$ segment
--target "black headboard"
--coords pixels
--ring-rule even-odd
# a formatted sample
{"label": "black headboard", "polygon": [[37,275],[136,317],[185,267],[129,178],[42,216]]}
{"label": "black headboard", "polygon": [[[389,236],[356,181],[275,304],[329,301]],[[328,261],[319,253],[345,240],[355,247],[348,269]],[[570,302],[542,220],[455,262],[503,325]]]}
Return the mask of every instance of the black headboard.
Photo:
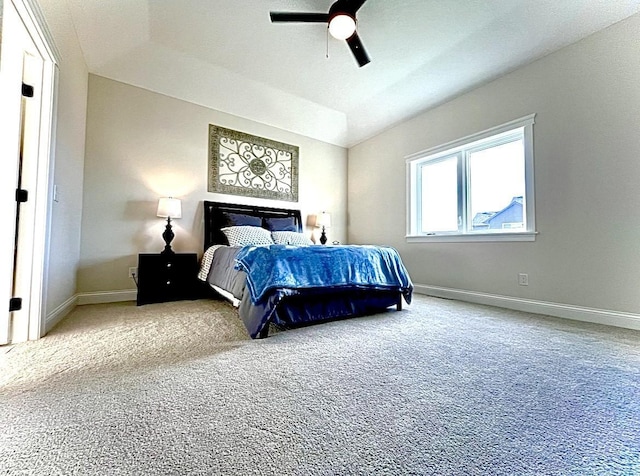
{"label": "black headboard", "polygon": [[227,213],[239,213],[258,217],[262,218],[263,226],[265,218],[283,218],[292,217],[297,225],[299,233],[303,231],[303,227],[300,210],[275,208],[252,205],[233,204],[220,202],[204,201],[204,250],[215,244],[228,244],[228,241],[220,229],[226,227],[228,222],[224,215]]}

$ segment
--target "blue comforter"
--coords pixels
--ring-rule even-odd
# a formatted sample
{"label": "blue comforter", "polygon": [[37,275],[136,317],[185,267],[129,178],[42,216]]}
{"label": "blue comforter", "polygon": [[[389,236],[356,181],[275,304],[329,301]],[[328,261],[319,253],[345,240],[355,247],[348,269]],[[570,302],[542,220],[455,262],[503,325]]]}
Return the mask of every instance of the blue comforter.
{"label": "blue comforter", "polygon": [[360,287],[372,289],[390,289],[402,291],[407,303],[411,303],[411,296],[413,287],[407,271],[395,249],[389,247],[371,246],[306,246],[273,245],[269,246],[246,246],[236,256],[235,268],[245,272],[252,302],[257,304],[271,291],[277,289],[298,289]]}

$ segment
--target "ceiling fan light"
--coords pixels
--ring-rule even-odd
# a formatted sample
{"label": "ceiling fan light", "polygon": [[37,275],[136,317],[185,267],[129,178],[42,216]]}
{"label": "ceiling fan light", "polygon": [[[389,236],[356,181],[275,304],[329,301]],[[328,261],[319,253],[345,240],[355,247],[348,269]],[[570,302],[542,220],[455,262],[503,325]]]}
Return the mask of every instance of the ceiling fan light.
{"label": "ceiling fan light", "polygon": [[355,20],[352,16],[342,13],[340,13],[332,17],[329,23],[329,31],[331,35],[335,38],[339,40],[344,40],[352,36],[356,29],[356,25]]}

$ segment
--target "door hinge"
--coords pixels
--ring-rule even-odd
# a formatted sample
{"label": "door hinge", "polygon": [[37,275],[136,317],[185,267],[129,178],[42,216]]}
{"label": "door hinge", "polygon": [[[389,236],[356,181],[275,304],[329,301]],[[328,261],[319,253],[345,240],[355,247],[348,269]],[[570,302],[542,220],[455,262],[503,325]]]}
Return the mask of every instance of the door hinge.
{"label": "door hinge", "polygon": [[17,311],[22,309],[22,298],[16,297],[12,297],[14,298],[10,298],[9,312]]}
{"label": "door hinge", "polygon": [[20,203],[22,203],[27,202],[28,198],[28,191],[24,189],[16,189],[16,201]]}
{"label": "door hinge", "polygon": [[26,97],[32,98],[34,95],[34,87],[30,85],[23,83],[22,84],[22,95]]}

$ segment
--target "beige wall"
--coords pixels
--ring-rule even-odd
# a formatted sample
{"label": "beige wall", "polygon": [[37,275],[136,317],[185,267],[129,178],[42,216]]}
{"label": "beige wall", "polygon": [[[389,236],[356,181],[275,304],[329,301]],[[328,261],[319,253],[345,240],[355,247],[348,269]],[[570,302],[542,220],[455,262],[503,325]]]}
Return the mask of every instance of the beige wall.
{"label": "beige wall", "polygon": [[57,117],[55,144],[54,167],[52,180],[58,187],[58,201],[52,203],[52,213],[50,219],[49,257],[47,273],[47,315],[73,297],[76,292],[76,275],[80,254],[80,245],[86,111],[87,105],[88,71],[75,32],[71,17],[66,7],[66,3],[62,6],[59,0],[37,0],[40,6],[61,57],[59,65]]}
{"label": "beige wall", "polygon": [[[640,127],[640,15],[624,21],[402,124],[350,149],[348,173],[349,242],[388,244],[398,248],[415,283],[607,310],[640,313]],[[495,126],[532,113],[537,113],[534,129],[537,239],[534,243],[405,243],[405,156]],[[517,273],[529,273],[529,287],[517,286]]]}
{"label": "beige wall", "polygon": [[[182,199],[183,217],[173,223],[176,237],[171,245],[176,252],[203,252],[203,200],[218,200],[233,203],[252,203],[287,208],[300,208],[304,216],[325,210],[332,213],[333,226],[329,233],[329,239],[344,241],[346,234],[346,185],[347,153],[346,149],[111,80],[90,74],[89,82],[80,269],[78,276],[78,293],[132,289],[135,284],[127,277],[128,267],[137,265],[137,255],[141,252],[160,252],[165,245],[161,237],[166,221],[156,217],[157,199],[162,196],[173,196]],[[248,199],[244,197],[207,193],[208,124],[214,124],[259,136],[299,146],[299,203],[281,201]]]}

